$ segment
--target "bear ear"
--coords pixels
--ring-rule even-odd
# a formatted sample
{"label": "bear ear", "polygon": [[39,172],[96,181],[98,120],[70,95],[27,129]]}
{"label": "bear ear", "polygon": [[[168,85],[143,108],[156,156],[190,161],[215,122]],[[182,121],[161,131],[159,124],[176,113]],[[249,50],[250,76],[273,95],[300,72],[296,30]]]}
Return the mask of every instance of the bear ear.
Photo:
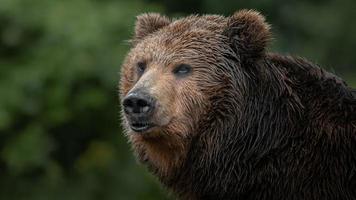
{"label": "bear ear", "polygon": [[227,26],[224,31],[224,35],[228,37],[230,45],[234,51],[234,52],[238,54],[244,62],[251,62],[256,60],[260,58],[264,55],[267,44],[271,40],[270,25],[265,22],[265,18],[258,12],[253,10],[243,10],[235,12],[231,17],[229,17],[227,22]]}
{"label": "bear ear", "polygon": [[148,35],[154,32],[155,32],[163,27],[168,25],[171,23],[170,19],[157,13],[147,13],[137,16],[137,17],[135,25],[135,34],[133,40],[134,44],[141,40]]}

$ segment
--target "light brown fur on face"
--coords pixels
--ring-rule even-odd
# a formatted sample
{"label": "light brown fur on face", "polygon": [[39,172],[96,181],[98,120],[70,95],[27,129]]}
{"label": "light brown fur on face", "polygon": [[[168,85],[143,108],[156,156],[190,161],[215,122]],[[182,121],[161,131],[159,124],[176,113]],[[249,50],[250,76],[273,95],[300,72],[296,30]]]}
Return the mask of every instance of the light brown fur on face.
{"label": "light brown fur on face", "polygon": [[[176,78],[172,72],[175,66],[182,63],[194,65],[196,64],[186,58],[190,57],[198,59],[199,55],[191,55],[192,52],[179,51],[174,44],[169,44],[167,40],[173,43],[180,42],[170,38],[162,42],[159,38],[152,38],[137,45],[133,51],[128,56],[123,68],[121,85],[122,97],[128,94],[129,92],[138,88],[147,88],[150,94],[157,99],[156,111],[153,117],[155,122],[159,126],[142,135],[133,132],[126,126],[128,137],[141,161],[146,162],[161,174],[167,174],[169,169],[173,166],[177,166],[181,162],[188,150],[187,147],[190,139],[194,133],[194,129],[193,125],[198,123],[198,116],[202,114],[202,109],[198,108],[205,105],[206,100],[197,87],[194,78],[194,71],[190,77]],[[147,63],[147,68],[144,73],[140,78],[135,71],[136,63],[143,61]],[[124,122],[126,120],[124,115]]]}
{"label": "light brown fur on face", "polygon": [[133,133],[129,130],[127,134],[141,161],[147,162],[155,168],[159,170],[161,174],[167,174],[169,169],[178,164],[187,152],[187,138],[191,137],[193,127],[189,127],[196,111],[189,109],[189,105],[185,105],[189,102],[193,102],[188,98],[195,97],[197,105],[201,104],[200,101],[204,101],[200,94],[196,91],[194,83],[188,80],[176,80],[176,79],[171,72],[172,70],[170,66],[165,67],[158,63],[151,62],[145,72],[130,90],[141,87],[149,88],[150,94],[157,99],[156,113],[153,116],[155,123],[159,126],[154,128],[148,133],[141,134]]}

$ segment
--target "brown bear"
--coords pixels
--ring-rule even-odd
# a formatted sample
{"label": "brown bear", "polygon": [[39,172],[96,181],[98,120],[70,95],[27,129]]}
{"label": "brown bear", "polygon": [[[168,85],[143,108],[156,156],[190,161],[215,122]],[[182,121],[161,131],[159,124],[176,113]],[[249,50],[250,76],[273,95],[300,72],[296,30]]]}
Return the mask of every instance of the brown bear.
{"label": "brown bear", "polygon": [[266,47],[271,38],[270,27],[258,12],[250,10],[241,10],[229,17],[214,15],[196,15],[174,20],[158,14],[143,14],[138,16],[131,48],[123,64],[121,72],[120,90],[123,124],[128,138],[140,162],[146,165],[153,174],[171,191],[182,199],[242,199],[247,200],[258,199],[279,200],[300,199],[317,200],[356,199],[356,100],[352,90],[340,78],[301,58],[267,53]]}

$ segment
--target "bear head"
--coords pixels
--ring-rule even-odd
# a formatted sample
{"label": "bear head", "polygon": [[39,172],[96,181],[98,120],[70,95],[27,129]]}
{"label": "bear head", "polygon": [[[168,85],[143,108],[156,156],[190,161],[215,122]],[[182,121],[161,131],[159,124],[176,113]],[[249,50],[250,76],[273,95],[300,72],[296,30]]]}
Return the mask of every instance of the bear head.
{"label": "bear head", "polygon": [[191,16],[180,19],[173,20],[161,15],[152,13],[138,16],[132,41],[132,47],[121,68],[120,92],[123,124],[127,135],[140,161],[147,164],[150,169],[161,176],[167,176],[173,170],[182,165],[190,148],[196,137],[218,121],[237,117],[245,93],[244,80],[248,75],[249,68],[264,59],[266,46],[270,38],[270,27],[265,21],[264,17],[254,10],[241,10],[228,17],[215,15]]}

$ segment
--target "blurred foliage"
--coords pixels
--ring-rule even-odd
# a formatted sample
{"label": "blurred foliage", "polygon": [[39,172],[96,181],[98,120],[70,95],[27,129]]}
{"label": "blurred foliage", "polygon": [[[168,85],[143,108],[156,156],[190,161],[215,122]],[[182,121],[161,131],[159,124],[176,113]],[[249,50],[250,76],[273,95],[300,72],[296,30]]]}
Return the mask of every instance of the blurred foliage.
{"label": "blurred foliage", "polygon": [[135,15],[144,12],[161,12],[173,17],[181,16],[190,13],[216,13],[228,15],[241,8],[253,8],[261,11],[272,25],[275,39],[271,50],[304,56],[343,77],[352,85],[356,86],[355,66],[356,60],[353,49],[356,45],[356,26],[352,21],[356,16],[355,8],[356,2],[351,0],[328,1],[314,0],[289,1],[275,0],[237,0],[199,0],[195,1],[141,0],[120,1],[108,0],[64,0],[60,1],[48,0],[0,0],[0,199],[9,200],[42,200],[81,199],[85,200],[108,199],[167,199],[167,194],[144,168],[136,163],[120,127],[119,104],[117,89],[119,67],[129,47],[126,41],[132,34]]}

